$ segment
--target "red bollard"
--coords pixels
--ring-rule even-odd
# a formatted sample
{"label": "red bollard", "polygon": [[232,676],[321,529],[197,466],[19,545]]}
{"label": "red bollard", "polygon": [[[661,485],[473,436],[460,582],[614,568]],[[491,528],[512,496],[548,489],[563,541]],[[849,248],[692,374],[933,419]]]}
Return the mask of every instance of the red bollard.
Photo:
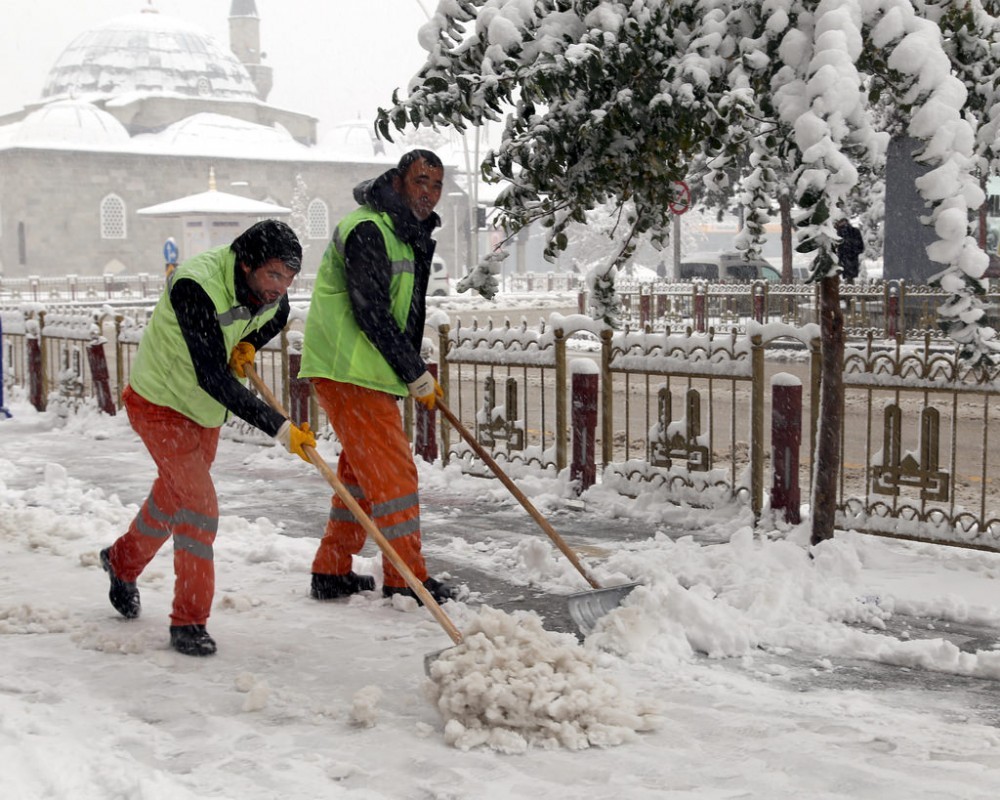
{"label": "red bollard", "polygon": [[666,317],[667,309],[667,295],[664,293],[660,293],[656,295],[656,319],[662,320]]}
{"label": "red bollard", "polygon": [[572,481],[576,482],[577,495],[594,484],[596,480],[595,448],[598,401],[598,374],[596,365],[583,359],[572,362],[572,398],[571,405],[572,457],[570,476]]}
{"label": "red bollard", "polygon": [[[415,453],[431,464],[438,459],[439,453],[438,443],[436,435],[436,411],[428,410],[419,402],[414,402],[415,418],[414,445]],[[438,372],[438,364],[428,364],[428,370],[437,380]]]}
{"label": "red bollard", "polygon": [[113,397],[110,389],[109,374],[103,343],[93,342],[87,345],[86,350],[94,388],[95,396],[99,409],[103,412],[112,416],[116,415],[116,409]]}
{"label": "red bollard", "polygon": [[887,338],[895,339],[899,329],[899,296],[895,293],[890,293],[886,315],[886,332]]}
{"label": "red bollard", "polygon": [[783,510],[785,523],[798,524],[800,519],[799,453],[801,440],[802,412],[802,385],[798,379],[786,373],[778,373],[772,381],[772,471],[771,510]]}
{"label": "red bollard", "polygon": [[650,324],[651,316],[651,295],[644,293],[640,295],[640,328],[644,329]]}
{"label": "red bollard", "polygon": [[46,399],[43,392],[44,379],[42,365],[42,355],[40,341],[35,337],[28,337],[26,341],[27,357],[27,366],[29,382],[29,400],[36,410],[43,413],[46,409]]}
{"label": "red bollard", "polygon": [[289,352],[289,413],[294,424],[300,425],[309,419],[310,380],[298,377],[301,363],[301,353],[295,353]]}
{"label": "red bollard", "polygon": [[706,295],[703,291],[699,291],[696,286],[694,298],[694,306],[695,330],[699,333],[706,333]]}
{"label": "red bollard", "polygon": [[3,367],[3,355],[4,351],[3,342],[3,331],[2,318],[0,318],[0,420],[12,417],[4,404],[4,384],[3,377],[5,374]]}
{"label": "red bollard", "polygon": [[764,323],[765,296],[761,287],[755,285],[755,290],[753,296],[753,317],[756,322],[760,323]]}

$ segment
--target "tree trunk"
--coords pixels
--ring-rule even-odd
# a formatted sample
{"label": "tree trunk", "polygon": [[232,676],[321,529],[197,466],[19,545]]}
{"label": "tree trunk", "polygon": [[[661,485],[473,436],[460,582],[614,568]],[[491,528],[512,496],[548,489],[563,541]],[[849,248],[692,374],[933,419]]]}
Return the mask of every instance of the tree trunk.
{"label": "tree trunk", "polygon": [[787,285],[794,283],[793,268],[793,227],[791,211],[791,196],[787,193],[779,194],[778,201],[780,218],[782,259],[781,282]]}
{"label": "tree trunk", "polygon": [[844,320],[839,294],[840,277],[824,277],[820,285],[821,365],[820,410],[814,468],[811,545],[833,537],[837,498],[837,484],[840,468],[843,397]]}

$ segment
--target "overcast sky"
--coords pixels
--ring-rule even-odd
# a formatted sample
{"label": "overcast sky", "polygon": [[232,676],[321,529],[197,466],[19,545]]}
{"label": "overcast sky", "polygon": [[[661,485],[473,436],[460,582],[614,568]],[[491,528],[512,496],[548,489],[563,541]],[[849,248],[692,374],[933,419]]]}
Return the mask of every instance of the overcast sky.
{"label": "overcast sky", "polygon": [[[388,107],[394,87],[404,88],[423,62],[424,52],[417,42],[417,31],[437,5],[436,0],[256,0],[261,26],[261,44],[274,71],[274,85],[268,103],[318,117],[325,127],[333,123],[356,118],[372,119],[379,106]],[[39,98],[49,69],[64,49],[78,34],[116,17],[136,13],[149,4],[145,0],[0,0],[0,114],[13,111]],[[228,46],[228,16],[231,0],[153,0],[152,5],[160,12],[197,25]]]}

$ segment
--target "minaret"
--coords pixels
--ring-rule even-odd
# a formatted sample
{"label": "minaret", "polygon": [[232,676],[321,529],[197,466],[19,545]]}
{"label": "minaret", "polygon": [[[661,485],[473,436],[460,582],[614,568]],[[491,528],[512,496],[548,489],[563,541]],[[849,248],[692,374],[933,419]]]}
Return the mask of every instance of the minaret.
{"label": "minaret", "polygon": [[229,18],[230,40],[230,48],[248,71],[257,89],[257,94],[262,101],[266,99],[273,85],[272,68],[262,64],[262,59],[265,55],[260,51],[260,23],[255,0],[232,0]]}

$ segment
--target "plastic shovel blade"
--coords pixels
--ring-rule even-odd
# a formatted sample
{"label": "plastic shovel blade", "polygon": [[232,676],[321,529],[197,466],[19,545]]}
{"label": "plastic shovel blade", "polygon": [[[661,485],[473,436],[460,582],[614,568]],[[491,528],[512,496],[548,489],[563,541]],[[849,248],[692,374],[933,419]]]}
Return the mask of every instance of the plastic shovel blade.
{"label": "plastic shovel blade", "polygon": [[568,596],[568,609],[570,616],[584,635],[588,635],[602,616],[618,608],[625,597],[640,584],[636,582],[617,586],[579,592]]}

